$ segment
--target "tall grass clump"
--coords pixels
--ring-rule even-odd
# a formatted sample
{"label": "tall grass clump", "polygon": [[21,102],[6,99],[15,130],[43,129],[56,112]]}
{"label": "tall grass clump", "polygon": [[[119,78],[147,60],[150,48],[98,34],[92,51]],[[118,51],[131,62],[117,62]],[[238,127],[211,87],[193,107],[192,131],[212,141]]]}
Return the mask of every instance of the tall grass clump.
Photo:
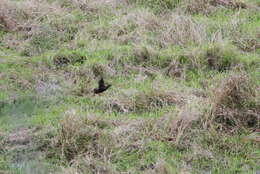
{"label": "tall grass clump", "polygon": [[239,54],[238,56],[238,51],[234,46],[227,44],[213,44],[207,49],[206,53],[206,57],[207,63],[210,68],[214,70],[221,71],[227,70],[233,67],[239,63],[239,58],[238,60]]}
{"label": "tall grass clump", "polygon": [[109,122],[102,121],[91,117],[92,116],[83,117],[79,115],[73,110],[72,111],[68,111],[65,115],[64,119],[61,121],[60,126],[57,131],[56,137],[53,137],[51,147],[49,153],[52,153],[53,156],[58,155],[61,160],[70,161],[74,159],[79,155],[86,153],[95,156],[102,152],[104,148],[109,147],[109,142],[106,146],[106,136],[102,129],[109,127]]}
{"label": "tall grass clump", "polygon": [[82,64],[86,61],[87,57],[86,53],[79,50],[61,50],[53,56],[53,64],[57,67],[63,67],[63,66],[71,64],[71,65]]}
{"label": "tall grass clump", "polygon": [[259,128],[260,124],[260,116],[259,118],[260,111],[260,107],[259,93],[257,90],[257,86],[255,82],[256,81],[252,81],[246,72],[240,72],[234,71],[224,79],[222,81],[218,81],[217,85],[212,91],[212,118],[221,130],[227,130],[231,131],[240,130],[243,128],[254,129],[252,130]]}

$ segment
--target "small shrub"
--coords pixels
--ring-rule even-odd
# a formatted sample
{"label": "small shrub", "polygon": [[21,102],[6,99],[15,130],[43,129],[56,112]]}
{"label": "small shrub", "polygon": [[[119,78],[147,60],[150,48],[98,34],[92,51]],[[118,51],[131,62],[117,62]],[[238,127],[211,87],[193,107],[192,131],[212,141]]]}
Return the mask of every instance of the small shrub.
{"label": "small shrub", "polygon": [[56,65],[56,67],[60,67],[71,64],[73,65],[78,64],[83,64],[84,62],[87,58],[86,54],[83,52],[76,50],[71,51],[65,50],[66,51],[61,51],[55,55],[54,54],[53,61],[54,65]]}
{"label": "small shrub", "polygon": [[227,130],[238,129],[242,127],[249,128],[256,128],[260,126],[260,120],[259,115],[260,113],[259,93],[255,84],[248,76],[245,72],[232,72],[229,76],[224,79],[213,91],[212,106],[212,112],[214,121],[219,124],[222,129]]}

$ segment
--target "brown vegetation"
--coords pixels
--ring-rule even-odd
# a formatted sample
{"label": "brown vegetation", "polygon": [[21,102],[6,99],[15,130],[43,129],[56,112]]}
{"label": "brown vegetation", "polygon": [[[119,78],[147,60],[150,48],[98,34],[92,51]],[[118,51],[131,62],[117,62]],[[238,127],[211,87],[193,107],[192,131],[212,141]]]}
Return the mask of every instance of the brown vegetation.
{"label": "brown vegetation", "polygon": [[218,86],[213,90],[212,103],[213,103],[212,108],[212,113],[213,119],[218,125],[220,130],[231,130],[231,132],[236,131],[242,128],[248,128],[255,129],[259,128],[260,121],[259,98],[259,92],[255,90],[257,89],[255,85],[251,81],[247,74],[244,72],[234,72],[221,82],[219,86]]}

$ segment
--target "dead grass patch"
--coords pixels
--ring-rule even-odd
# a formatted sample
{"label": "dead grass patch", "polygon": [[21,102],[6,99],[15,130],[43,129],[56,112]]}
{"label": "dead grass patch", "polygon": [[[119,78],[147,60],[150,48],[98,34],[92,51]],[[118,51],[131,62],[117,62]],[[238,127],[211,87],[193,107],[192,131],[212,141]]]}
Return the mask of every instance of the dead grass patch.
{"label": "dead grass patch", "polygon": [[238,46],[241,50],[248,52],[252,52],[255,51],[260,48],[260,41],[259,41],[260,39],[254,38],[238,38],[240,39],[236,39],[234,42],[234,44]]}
{"label": "dead grass patch", "polygon": [[117,40],[121,43],[127,43],[131,41],[135,43],[139,43],[143,41],[145,39],[147,31],[148,32],[154,32],[160,28],[161,28],[160,23],[157,17],[147,9],[140,9],[129,12],[128,14],[127,14],[111,22],[111,26],[114,30],[113,31],[109,31],[109,35],[113,37],[111,38]]}
{"label": "dead grass patch", "polygon": [[[76,19],[72,18],[66,14],[66,10],[54,3],[48,3],[45,1],[33,1],[29,0],[18,2],[13,2],[4,0],[3,3],[1,0],[1,8],[5,8],[0,12],[1,19],[4,28],[11,31],[15,31],[17,32],[13,35],[8,34],[3,37],[3,42],[4,46],[8,48],[12,48],[20,51],[22,55],[26,56],[30,56],[35,55],[41,53],[47,49],[56,49],[60,43],[68,41],[74,39],[74,36],[77,31],[77,23]],[[62,24],[58,22],[62,20]],[[68,21],[70,22],[63,22]]]}
{"label": "dead grass patch", "polygon": [[203,24],[204,23],[199,23],[192,19],[192,17],[183,15],[176,14],[172,14],[169,18],[169,20],[164,21],[164,29],[160,36],[158,38],[159,45],[166,47],[169,45],[180,45],[181,47],[185,47],[190,44],[193,44],[200,45],[206,41],[207,41],[206,28],[208,27]]}
{"label": "dead grass patch", "polygon": [[54,153],[60,154],[59,157],[66,160],[70,161],[74,159],[79,155],[84,154],[88,155],[99,156],[99,153],[103,152],[105,147],[109,148],[109,144],[103,136],[106,134],[102,129],[109,127],[109,122],[99,120],[90,118],[92,117],[83,118],[76,114],[76,111],[72,110],[66,113],[65,117],[61,123],[57,136],[53,139],[52,144],[52,148],[54,148],[56,152]]}
{"label": "dead grass patch", "polygon": [[207,107],[206,106],[205,104],[206,102],[197,98],[193,98],[195,99],[189,99],[183,106],[179,107],[177,107],[176,111],[173,111],[166,114],[154,123],[153,128],[153,137],[158,140],[165,142],[170,142],[180,149],[186,149],[190,148],[193,142],[192,138],[196,132],[196,128],[200,126],[199,121],[204,113],[203,108]]}
{"label": "dead grass patch", "polygon": [[256,86],[254,82],[252,82],[248,75],[244,72],[233,72],[221,82],[220,81],[217,87],[213,89],[212,104],[212,116],[213,116],[212,120],[217,123],[220,129],[225,131],[227,130],[231,131],[236,131],[242,128],[247,128],[254,129],[259,128],[260,121],[259,112],[260,114],[259,105],[259,93]]}
{"label": "dead grass patch", "polygon": [[108,99],[105,103],[105,109],[111,112],[115,111],[125,113],[133,112],[135,110],[135,106],[134,99],[129,96],[126,94],[125,94],[120,95],[120,96]]}
{"label": "dead grass patch", "polygon": [[136,108],[141,111],[144,110],[150,110],[154,108],[162,108],[166,106],[174,105],[183,104],[183,100],[182,97],[175,92],[171,91],[164,91],[156,90],[152,90],[147,92],[141,93],[135,97],[136,103]]}
{"label": "dead grass patch", "polygon": [[247,8],[247,4],[242,1],[234,0],[212,0],[210,3],[215,6],[220,5],[227,7],[236,9],[241,8]]}
{"label": "dead grass patch", "polygon": [[184,3],[186,7],[185,8],[188,13],[195,14],[201,14],[208,15],[214,12],[215,10],[215,9],[211,4],[209,0],[188,0],[188,1]]}
{"label": "dead grass patch", "polygon": [[169,76],[174,78],[177,77],[181,77],[183,72],[183,69],[180,63],[178,62],[180,61],[175,60],[171,62],[167,68],[165,72],[165,74]]}
{"label": "dead grass patch", "polygon": [[109,112],[114,111],[126,113],[133,112],[139,112],[150,111],[157,108],[162,108],[166,106],[177,105],[182,105],[184,102],[184,98],[177,94],[176,92],[170,91],[158,90],[154,89],[152,90],[148,90],[144,92],[135,92],[135,90],[129,91],[129,89],[127,93],[121,94],[117,97],[112,97],[114,98],[109,99],[105,102],[105,106],[106,110],[111,111]]}
{"label": "dead grass patch", "polygon": [[59,79],[57,79],[57,76],[61,77],[61,75],[55,74],[55,75],[50,73],[50,71],[48,74],[49,69],[45,69],[45,73],[36,73],[34,78],[37,79],[35,85],[35,89],[38,95],[49,98],[56,97],[61,95],[65,93],[64,85],[60,82],[65,80],[63,78]]}
{"label": "dead grass patch", "polygon": [[194,14],[198,14],[199,13],[205,15],[209,15],[214,14],[214,12],[218,9],[222,7],[234,9],[249,8],[251,8],[251,6],[244,2],[239,0],[186,0],[188,1],[184,1],[183,5],[188,13]]}
{"label": "dead grass patch", "polygon": [[3,0],[0,4],[1,10],[1,17],[11,28],[9,29],[13,31],[18,30],[23,30],[27,31],[31,30],[31,26],[35,25],[36,23],[35,22],[51,14],[58,14],[64,11],[62,10],[56,6],[54,8],[53,4],[51,5],[44,1],[35,1],[29,0],[18,2],[12,2],[7,0]]}
{"label": "dead grass patch", "polygon": [[[167,47],[171,45],[179,45],[185,48],[187,45],[194,44],[200,45],[208,40],[206,31],[207,27],[205,24],[197,22],[190,16],[182,14],[177,13],[173,13],[163,16],[157,16],[152,13],[149,9],[138,9],[128,12],[127,14],[121,15],[107,24],[103,24],[96,26],[90,26],[86,29],[91,36],[98,39],[111,39],[119,42],[124,44],[133,43],[137,44],[144,43],[148,42],[160,47]],[[109,29],[113,28],[113,30]]]}
{"label": "dead grass patch", "polygon": [[15,30],[15,26],[16,24],[13,20],[6,16],[6,15],[2,10],[1,8],[0,11],[1,9],[0,16],[0,29],[4,31],[10,32]]}
{"label": "dead grass patch", "polygon": [[[186,149],[191,147],[192,143],[192,129],[202,113],[196,106],[191,102],[175,111],[171,112],[159,119],[157,118],[135,119],[137,120],[127,119],[120,120],[99,118],[95,116],[87,116],[81,117],[73,110],[66,113],[65,117],[61,123],[56,136],[52,138],[51,152],[49,157],[57,156],[70,163],[71,164],[69,168],[63,168],[67,173],[76,172],[80,173],[89,172],[119,173],[125,170],[120,168],[115,168],[115,163],[119,163],[126,154],[143,154],[150,150],[149,142],[155,141],[174,145],[181,149]],[[158,162],[159,163],[139,164],[131,169],[131,170],[156,173],[158,171],[164,171],[168,170]]]}

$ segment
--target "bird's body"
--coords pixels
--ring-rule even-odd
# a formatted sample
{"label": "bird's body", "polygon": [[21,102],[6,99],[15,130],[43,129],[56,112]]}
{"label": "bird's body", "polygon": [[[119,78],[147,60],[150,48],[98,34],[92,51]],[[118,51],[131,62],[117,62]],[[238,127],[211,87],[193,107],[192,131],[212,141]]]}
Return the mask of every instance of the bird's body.
{"label": "bird's body", "polygon": [[112,86],[111,84],[105,85],[104,80],[105,79],[101,78],[98,83],[99,84],[98,88],[96,88],[94,89],[94,93],[97,94],[101,93],[105,91]]}

